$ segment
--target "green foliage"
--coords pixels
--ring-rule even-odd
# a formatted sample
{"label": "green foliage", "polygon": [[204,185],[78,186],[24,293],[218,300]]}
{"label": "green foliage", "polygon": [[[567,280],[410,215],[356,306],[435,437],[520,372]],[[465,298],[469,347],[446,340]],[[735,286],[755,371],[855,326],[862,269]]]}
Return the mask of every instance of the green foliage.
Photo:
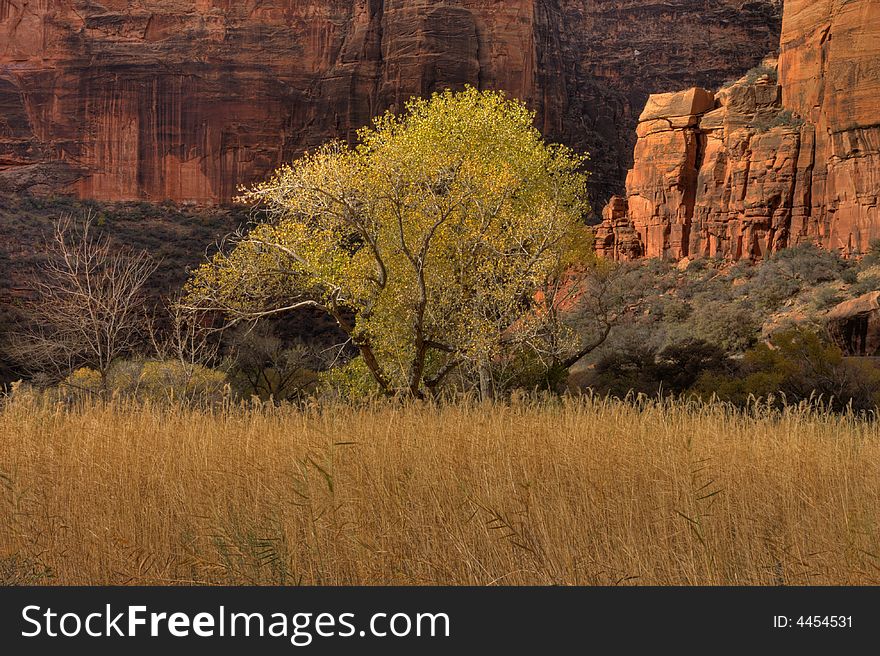
{"label": "green foliage", "polygon": [[319,382],[319,389],[325,394],[329,394],[336,398],[353,402],[361,402],[377,398],[382,392],[371,372],[362,358],[358,357],[341,366],[335,367],[325,372],[318,374]]}
{"label": "green foliage", "polygon": [[332,316],[361,352],[362,361],[384,393],[406,392],[417,397],[434,388],[447,370],[457,363],[490,362],[500,355],[516,329],[529,327],[535,293],[572,265],[589,261],[591,238],[580,220],[585,210],[585,176],[579,172],[584,160],[565,147],[545,145],[526,106],[496,93],[468,89],[460,93],[447,92],[409,102],[403,115],[387,114],[359,132],[359,144],[354,149],[334,142],[278,171],[272,179],[247,193],[244,200],[260,203],[269,218],[196,272],[187,289],[192,304],[223,310],[232,318],[251,318],[303,306],[318,307]]}
{"label": "green foliage", "polygon": [[718,375],[729,370],[732,365],[724,351],[719,347],[697,339],[688,339],[669,346],[659,351],[647,345],[633,345],[629,348],[614,351],[604,356],[596,365],[592,376],[587,378],[588,385],[600,393],[623,397],[630,393],[653,395],[663,394],[682,394],[691,388],[701,376],[708,374]]}
{"label": "green foliage", "polygon": [[739,405],[747,405],[752,398],[775,399],[780,402],[795,402],[821,400],[832,408],[841,409],[850,405],[856,410],[874,410],[880,400],[880,368],[870,362],[845,360],[839,348],[825,343],[813,332],[798,328],[774,334],[771,345],[761,343],[747,353],[738,370],[732,375],[707,374],[701,377],[693,390],[702,397],[716,396]]}

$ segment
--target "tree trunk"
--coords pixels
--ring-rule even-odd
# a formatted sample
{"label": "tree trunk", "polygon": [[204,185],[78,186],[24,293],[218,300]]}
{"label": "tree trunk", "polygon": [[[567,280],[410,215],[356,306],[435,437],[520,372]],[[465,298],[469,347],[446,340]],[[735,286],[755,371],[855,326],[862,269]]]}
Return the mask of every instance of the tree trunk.
{"label": "tree trunk", "polygon": [[491,372],[488,362],[484,360],[479,364],[479,381],[481,400],[484,402],[495,401],[495,390]]}

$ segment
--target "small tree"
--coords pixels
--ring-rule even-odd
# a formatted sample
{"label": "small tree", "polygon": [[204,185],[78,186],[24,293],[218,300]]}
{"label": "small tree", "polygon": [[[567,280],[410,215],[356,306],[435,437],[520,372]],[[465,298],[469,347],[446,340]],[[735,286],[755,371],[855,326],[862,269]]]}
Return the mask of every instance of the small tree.
{"label": "small tree", "polygon": [[269,181],[248,192],[244,199],[262,204],[268,220],[233,238],[232,245],[199,269],[187,288],[191,306],[224,312],[234,321],[251,320],[308,306],[325,310],[351,339],[381,391],[419,397],[436,389],[451,371],[463,365],[479,373],[484,393],[489,391],[485,373],[521,330],[532,332],[531,320],[539,310],[541,287],[555,283],[571,266],[588,261],[592,238],[580,220],[585,210],[585,176],[578,172],[584,160],[565,147],[546,145],[533,125],[534,116],[522,103],[508,100],[502,94],[468,89],[460,93],[446,92],[425,100],[411,100],[404,115],[385,115],[360,132],[356,149],[335,142],[281,170]]}
{"label": "small tree", "polygon": [[290,344],[278,337],[269,324],[261,323],[248,330],[240,330],[231,338],[231,375],[247,395],[255,395],[265,400],[285,401],[302,397],[308,389],[313,388],[318,378],[315,372],[323,367],[324,363],[317,350],[298,340]]}
{"label": "small tree", "polygon": [[89,217],[79,225],[67,217],[55,223],[53,232],[46,244],[47,257],[32,281],[33,300],[27,304],[20,327],[11,337],[10,355],[30,371],[50,373],[62,379],[80,367],[89,367],[100,375],[102,390],[106,391],[108,372],[116,359],[141,347],[146,337],[145,285],[158,265],[146,252],[136,252],[113,243],[107,236],[95,234]]}
{"label": "small tree", "polygon": [[161,326],[157,325],[155,317],[150,319],[149,333],[155,354],[159,361],[175,362],[182,374],[184,386],[189,384],[198,371],[215,363],[220,349],[222,330],[214,330],[212,318],[201,312],[188,309],[179,298],[165,300],[165,316]]}

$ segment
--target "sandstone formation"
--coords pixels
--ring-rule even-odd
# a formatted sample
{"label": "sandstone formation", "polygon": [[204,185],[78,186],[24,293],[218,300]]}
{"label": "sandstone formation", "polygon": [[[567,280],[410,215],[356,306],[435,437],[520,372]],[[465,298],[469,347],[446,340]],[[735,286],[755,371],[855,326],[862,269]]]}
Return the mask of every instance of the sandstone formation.
{"label": "sandstone formation", "polygon": [[880,236],[880,4],[873,0],[788,0],[785,5],[780,61],[771,60],[713,96],[702,88],[650,97],[638,126],[633,168],[627,176],[625,197],[614,197],[604,211],[602,224],[597,230],[597,251],[611,258],[628,259],[645,256],[677,259],[709,256],[758,259],[787,246],[810,241],[853,257],[866,252],[870,242]]}
{"label": "sandstone formation", "polygon": [[635,109],[642,106],[650,92],[695,84],[712,86],[751,67],[778,44],[780,0],[510,0],[133,0],[0,0],[0,189],[52,193],[71,191],[82,197],[109,200],[148,199],[211,203],[231,199],[239,185],[261,178],[284,161],[332,137],[352,138],[354,131],[386,108],[399,108],[410,95],[471,83],[482,88],[503,88],[538,110],[538,124],[548,137],[593,153],[593,197],[603,200],[620,189],[632,154]]}
{"label": "sandstone formation", "polygon": [[842,303],[831,310],[826,318],[829,335],[835,343],[847,356],[880,356],[880,291],[875,291],[849,301]]}

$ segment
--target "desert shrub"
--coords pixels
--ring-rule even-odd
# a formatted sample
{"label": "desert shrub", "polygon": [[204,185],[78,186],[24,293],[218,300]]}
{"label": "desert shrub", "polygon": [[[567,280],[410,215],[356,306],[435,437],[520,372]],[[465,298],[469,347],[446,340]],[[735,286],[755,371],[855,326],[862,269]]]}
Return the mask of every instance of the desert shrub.
{"label": "desert shrub", "polygon": [[757,268],[757,273],[748,283],[739,288],[740,293],[755,299],[762,310],[773,311],[777,309],[786,301],[809,287],[836,280],[853,281],[856,272],[853,263],[844,260],[839,254],[821,249],[812,244],[804,244],[777,252],[767,261]]}
{"label": "desert shrub", "polygon": [[760,78],[766,75],[771,83],[778,83],[778,72],[776,68],[765,64],[760,64],[746,72],[742,78],[729,78],[722,83],[722,88],[729,88],[744,78],[745,84],[754,84]]}
{"label": "desert shrub", "polygon": [[741,353],[756,343],[763,319],[745,301],[729,302],[722,300],[718,302],[705,302],[698,305],[689,321],[693,336],[703,342],[716,345],[729,354]]}
{"label": "desert shrub", "polygon": [[832,286],[822,286],[817,289],[813,295],[812,301],[817,310],[823,310],[828,309],[837,305],[846,299],[839,288]]}
{"label": "desert shrub", "polygon": [[784,127],[799,128],[804,124],[804,120],[795,114],[790,110],[781,110],[775,115],[765,117],[761,117],[755,120],[751,125],[760,133],[766,132],[777,127]]}
{"label": "desert shrub", "polygon": [[645,394],[652,396],[669,394],[678,395],[690,389],[704,372],[723,373],[730,369],[729,358],[722,348],[700,340],[691,338],[670,345],[659,351],[647,345],[635,345],[607,353],[597,362],[593,371],[583,379],[585,384],[601,394],[623,397],[630,393]]}
{"label": "desert shrub", "polygon": [[866,269],[875,266],[880,265],[880,239],[876,239],[871,241],[867,252],[861,260],[861,268]]}
{"label": "desert shrub", "polygon": [[880,290],[880,274],[873,273],[869,273],[865,275],[861,275],[856,283],[851,286],[849,291],[852,296],[856,297],[875,291]]}
{"label": "desert shrub", "polygon": [[771,83],[774,83],[778,81],[778,71],[776,67],[770,66],[763,63],[750,69],[745,75],[745,79],[746,83],[751,84],[755,83],[760,78],[764,76],[768,77]]}
{"label": "desert shrub", "polygon": [[874,410],[880,400],[880,368],[867,361],[845,360],[840,349],[824,342],[816,333],[800,328],[775,333],[770,344],[762,343],[747,352],[737,371],[731,374],[708,373],[700,377],[694,389],[697,394],[705,398],[715,395],[724,400],[741,405],[747,404],[750,398],[776,399],[778,403],[820,400],[830,407],[839,410],[851,405],[855,410]]}
{"label": "desert shrub", "polygon": [[651,312],[656,320],[677,323],[687,320],[692,315],[692,308],[690,304],[676,295],[667,295],[665,294],[652,300],[650,306]]}

